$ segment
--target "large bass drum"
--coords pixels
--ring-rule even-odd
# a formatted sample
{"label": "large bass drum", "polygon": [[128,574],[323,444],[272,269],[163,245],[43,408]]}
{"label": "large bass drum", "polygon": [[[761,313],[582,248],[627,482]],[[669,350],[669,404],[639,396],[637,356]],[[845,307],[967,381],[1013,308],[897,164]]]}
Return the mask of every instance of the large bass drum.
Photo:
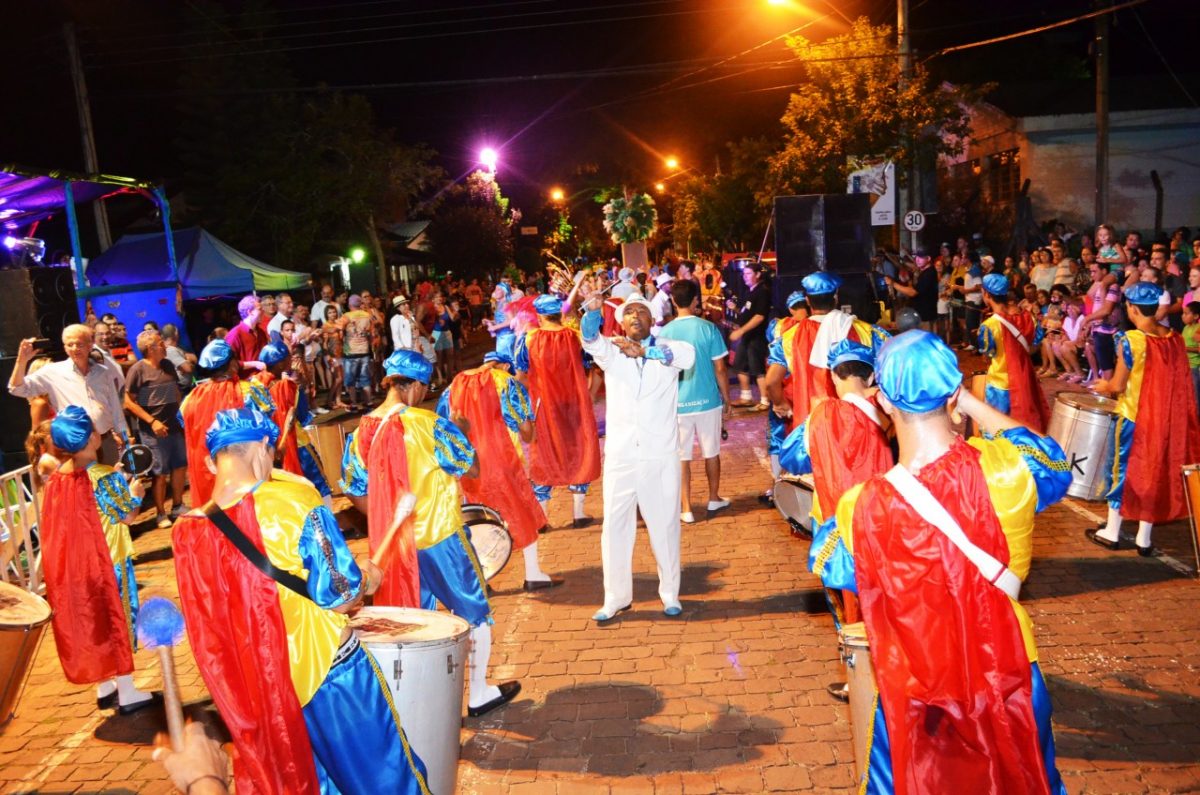
{"label": "large bass drum", "polygon": [[27,679],[34,657],[51,616],[51,607],[40,596],[10,584],[0,582],[0,728],[8,723],[15,713],[15,708]]}
{"label": "large bass drum", "polygon": [[498,512],[486,505],[469,503],[462,506],[463,517],[468,536],[479,560],[485,580],[490,580],[503,569],[510,559],[512,550],[512,540],[506,524]]}

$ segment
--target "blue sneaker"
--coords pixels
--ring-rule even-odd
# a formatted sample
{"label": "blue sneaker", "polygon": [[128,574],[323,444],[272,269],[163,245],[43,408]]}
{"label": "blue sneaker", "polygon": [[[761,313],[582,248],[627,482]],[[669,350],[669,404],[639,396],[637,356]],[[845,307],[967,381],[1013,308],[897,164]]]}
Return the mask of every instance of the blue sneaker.
{"label": "blue sneaker", "polygon": [[663,611],[664,615],[671,617],[679,616],[682,612],[682,607],[677,604],[665,607]]}
{"label": "blue sneaker", "polygon": [[592,620],[598,623],[602,623],[610,621],[620,613],[630,610],[632,605],[628,603],[625,607],[619,608],[611,613],[607,612],[604,608],[598,611],[593,615]]}

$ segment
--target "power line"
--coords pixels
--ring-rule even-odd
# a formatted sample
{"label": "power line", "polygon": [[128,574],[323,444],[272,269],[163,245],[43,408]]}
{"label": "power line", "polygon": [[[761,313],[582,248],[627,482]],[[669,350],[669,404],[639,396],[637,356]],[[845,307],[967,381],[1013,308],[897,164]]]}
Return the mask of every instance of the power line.
{"label": "power line", "polygon": [[939,50],[930,55],[925,61],[938,56],[992,44],[999,43],[1065,26],[1115,12],[1125,8],[1130,8],[1144,3],[1149,0],[1130,0],[1129,2],[1080,15],[1072,18],[1022,31],[988,39],[950,47]]}
{"label": "power line", "polygon": [[1186,97],[1192,103],[1193,107],[1197,107],[1198,103],[1164,57],[1153,38],[1149,33],[1136,9],[1134,9],[1133,15],[1142,31],[1146,37],[1151,47],[1171,77]]}
{"label": "power line", "polygon": [[[646,14],[638,14],[596,19],[576,19],[525,25],[457,31],[449,31],[409,36],[388,37],[375,39],[269,48],[262,48],[262,53],[277,53],[314,50],[342,47],[476,35],[574,26],[584,24],[591,25],[708,13],[735,9],[741,6],[729,6],[720,8],[696,9]],[[120,66],[135,66],[229,57],[245,54],[243,50],[219,52],[168,58],[140,60],[97,65],[92,68],[110,68]],[[258,42],[247,42],[254,45]]]}

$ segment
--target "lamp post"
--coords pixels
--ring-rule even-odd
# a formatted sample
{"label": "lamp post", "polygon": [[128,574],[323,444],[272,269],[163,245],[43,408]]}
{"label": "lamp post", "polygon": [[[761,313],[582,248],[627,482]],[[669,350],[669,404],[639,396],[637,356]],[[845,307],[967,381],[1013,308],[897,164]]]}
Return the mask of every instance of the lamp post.
{"label": "lamp post", "polygon": [[498,160],[498,153],[493,147],[484,147],[481,151],[479,157],[479,162],[487,168],[490,176],[495,177]]}

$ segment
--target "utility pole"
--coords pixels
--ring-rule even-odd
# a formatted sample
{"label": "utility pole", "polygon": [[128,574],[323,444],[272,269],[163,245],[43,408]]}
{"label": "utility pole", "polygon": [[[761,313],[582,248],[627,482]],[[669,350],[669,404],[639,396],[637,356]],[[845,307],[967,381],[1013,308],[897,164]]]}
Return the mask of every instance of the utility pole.
{"label": "utility pole", "polygon": [[[1095,18],[1095,39],[1094,46],[1096,81],[1096,155],[1095,172],[1096,176],[1095,189],[1095,224],[1108,222],[1109,201],[1109,82],[1110,14],[1103,14]],[[1097,7],[1102,8],[1108,5],[1107,0],[1096,0]]]}
{"label": "utility pole", "polygon": [[[899,76],[897,88],[903,92],[911,76],[911,49],[909,33],[909,0],[897,0],[897,35]],[[894,218],[894,247],[899,253],[901,236],[901,220],[909,210],[913,209],[913,173],[914,169],[910,166],[904,175],[904,188],[897,190],[897,205]],[[910,164],[913,160],[911,149],[912,138],[911,131],[903,127],[900,131],[901,140],[905,143],[904,149],[908,153]],[[899,167],[894,172],[898,181],[902,175]]]}
{"label": "utility pole", "polygon": [[[73,23],[67,22],[63,26],[74,89],[84,157],[85,169],[88,174],[99,174],[99,169],[94,137],[94,131],[83,66],[78,47]],[[102,200],[92,202],[101,253],[109,248],[112,242],[106,208]]]}

